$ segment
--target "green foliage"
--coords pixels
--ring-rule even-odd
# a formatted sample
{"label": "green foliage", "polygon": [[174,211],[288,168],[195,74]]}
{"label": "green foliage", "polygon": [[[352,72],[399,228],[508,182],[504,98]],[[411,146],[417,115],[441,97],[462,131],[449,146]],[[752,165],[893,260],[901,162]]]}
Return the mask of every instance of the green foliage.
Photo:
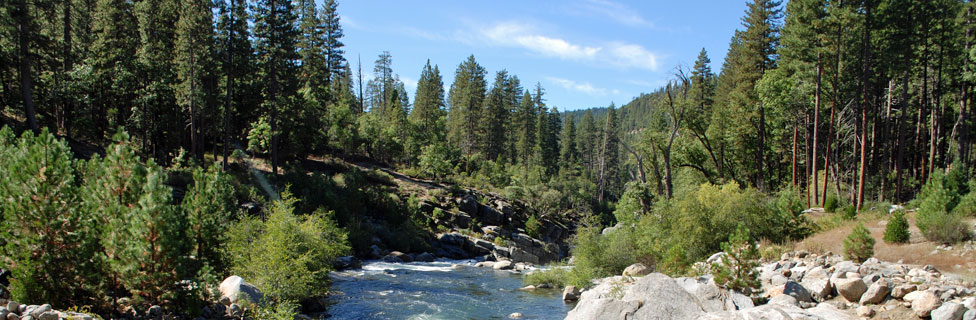
{"label": "green foliage", "polygon": [[947,179],[937,171],[924,186],[919,196],[920,207],[916,217],[916,224],[927,239],[938,242],[951,243],[962,241],[969,237],[968,229],[959,213],[953,211],[955,205],[958,201],[958,194],[954,191],[958,190],[958,184],[952,183],[953,179]]}
{"label": "green foliage", "polygon": [[840,208],[842,218],[849,220],[853,220],[856,219],[857,215],[857,210],[855,206],[851,204],[845,204],[844,206]]}
{"label": "green foliage", "polygon": [[803,214],[805,207],[802,200],[800,198],[799,193],[792,189],[785,189],[779,192],[779,196],[776,200],[775,205],[783,224],[781,234],[791,239],[801,239],[812,233],[812,228],[810,223],[807,218]]}
{"label": "green foliage", "polygon": [[445,143],[435,143],[435,144],[423,146],[419,157],[419,165],[423,173],[434,179],[436,182],[440,182],[453,172],[453,167],[452,162],[456,161],[458,156],[458,152]]}
{"label": "green foliage", "polygon": [[53,303],[57,306],[65,307],[72,304],[82,304],[100,275],[99,264],[89,257],[97,255],[97,233],[92,215],[80,207],[78,179],[72,155],[66,142],[45,130],[36,136],[28,130],[18,139],[14,139],[12,131],[6,126],[0,129],[0,189],[0,251],[0,266],[13,272],[13,298],[26,303]]}
{"label": "green foliage", "polygon": [[207,265],[221,272],[226,266],[222,253],[222,248],[227,227],[235,216],[238,210],[231,177],[224,173],[220,167],[215,164],[206,169],[196,168],[193,172],[193,184],[186,192],[181,207],[188,220],[189,227],[186,234],[193,239],[194,245],[193,253],[198,266]]}
{"label": "green foliage", "polygon": [[335,258],[349,253],[349,248],[345,231],[338,227],[329,213],[321,211],[299,217],[293,213],[296,201],[288,192],[284,192],[281,199],[272,203],[269,217],[264,222],[252,217],[245,217],[231,226],[227,242],[227,253],[231,261],[231,271],[252,283],[260,289],[274,302],[295,301],[309,297],[324,295],[328,290],[328,273]]}
{"label": "green foliage", "polygon": [[713,264],[712,268],[715,283],[722,287],[749,295],[755,292],[759,289],[760,285],[757,268],[759,264],[760,253],[757,247],[755,241],[751,239],[749,229],[743,224],[739,224],[736,228],[735,232],[730,235],[728,241],[722,244],[723,250],[726,254],[722,256],[722,262]]}
{"label": "green foliage", "polygon": [[840,208],[840,201],[839,201],[837,196],[832,193],[829,193],[825,201],[824,210],[827,212],[837,212],[837,209]]}
{"label": "green foliage", "polygon": [[528,219],[525,224],[525,229],[528,235],[536,239],[540,239],[543,231],[541,222],[540,222],[533,213]]}
{"label": "green foliage", "polygon": [[851,232],[845,239],[843,243],[844,255],[845,259],[855,261],[859,263],[863,262],[874,255],[874,249],[875,241],[868,230],[862,223],[858,223]]}
{"label": "green foliage", "polygon": [[296,303],[289,301],[283,301],[276,303],[259,303],[251,306],[247,309],[249,318],[267,320],[294,320],[299,314],[298,310],[300,306]]}
{"label": "green foliage", "polygon": [[565,287],[568,283],[569,277],[571,273],[570,269],[557,265],[550,265],[547,269],[537,270],[525,275],[522,282],[527,285],[540,286],[538,285],[546,284],[556,288]]}
{"label": "green foliage", "polygon": [[910,233],[908,220],[906,219],[904,210],[899,209],[893,212],[886,226],[883,239],[886,243],[907,243],[910,238]]}
{"label": "green foliage", "polygon": [[976,216],[976,180],[970,180],[968,183],[968,188],[969,192],[960,198],[960,201],[952,211],[952,213],[958,215],[966,217],[966,216],[971,217]]}
{"label": "green foliage", "polygon": [[257,122],[252,123],[247,135],[247,150],[259,153],[265,153],[270,150],[271,142],[271,126],[265,117],[260,117]]}

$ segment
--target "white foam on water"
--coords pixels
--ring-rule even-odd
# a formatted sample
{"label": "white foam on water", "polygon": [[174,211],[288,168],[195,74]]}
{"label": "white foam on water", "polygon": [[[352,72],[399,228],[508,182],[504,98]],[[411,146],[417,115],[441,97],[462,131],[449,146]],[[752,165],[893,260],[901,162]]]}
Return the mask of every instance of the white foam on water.
{"label": "white foam on water", "polygon": [[405,270],[427,272],[449,272],[455,270],[455,265],[462,265],[473,264],[472,260],[450,260],[448,261],[424,262],[396,263],[392,263],[380,261],[368,262],[363,265],[362,269],[366,272],[379,272],[397,270]]}

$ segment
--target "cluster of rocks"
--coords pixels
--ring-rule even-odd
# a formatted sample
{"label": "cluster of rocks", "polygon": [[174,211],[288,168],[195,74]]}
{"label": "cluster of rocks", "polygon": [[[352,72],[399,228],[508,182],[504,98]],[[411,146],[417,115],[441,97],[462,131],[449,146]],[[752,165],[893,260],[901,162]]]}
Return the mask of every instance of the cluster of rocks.
{"label": "cluster of rocks", "polygon": [[[487,226],[482,228],[481,238],[455,232],[438,234],[436,245],[437,255],[455,259],[476,258],[482,258],[486,261],[499,261],[508,260],[514,263],[523,262],[534,264],[542,264],[559,260],[562,256],[559,246],[536,239],[522,232],[517,231],[509,232],[497,226]],[[503,244],[496,244],[493,240],[498,236],[509,241],[496,241]]]}
{"label": "cluster of rocks", "polygon": [[888,319],[929,318],[936,320],[976,320],[976,300],[971,284],[956,277],[943,274],[931,266],[914,266],[892,263],[884,263],[874,258],[859,264],[831,254],[817,255],[801,251],[784,254],[779,261],[765,263],[759,267],[761,287],[757,294],[749,296],[717,287],[711,275],[691,278],[673,278],[657,273],[641,276],[651,270],[644,265],[630,266],[624,275],[596,280],[594,287],[577,295],[574,288],[565,288],[564,300],[580,299],[566,319],[829,319],[884,318]]}
{"label": "cluster of rocks", "polygon": [[86,320],[93,320],[92,316],[84,313],[54,310],[51,305],[47,304],[39,305],[25,305],[4,299],[0,299],[0,319],[7,320],[56,320],[63,319]]}
{"label": "cluster of rocks", "polygon": [[509,270],[517,272],[531,270],[535,265],[531,263],[523,262],[514,262],[514,263],[510,260],[498,260],[496,261],[484,261],[476,263],[475,267],[491,268],[495,270]]}

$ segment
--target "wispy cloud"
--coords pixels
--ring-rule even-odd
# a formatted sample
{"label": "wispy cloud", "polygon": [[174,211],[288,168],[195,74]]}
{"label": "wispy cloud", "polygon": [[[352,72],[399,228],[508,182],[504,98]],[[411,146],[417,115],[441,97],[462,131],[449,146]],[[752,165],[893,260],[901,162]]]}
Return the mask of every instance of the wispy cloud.
{"label": "wispy cloud", "polygon": [[[596,45],[588,45],[578,44],[562,38],[542,34],[533,27],[528,25],[516,22],[502,22],[481,31],[481,36],[491,44],[507,46],[520,47],[542,55],[568,60],[602,63],[624,68],[639,68],[651,70],[658,70],[658,55],[639,45],[617,41]],[[466,42],[471,42],[470,40],[460,39]]]}
{"label": "wispy cloud", "polygon": [[608,0],[586,0],[580,4],[580,9],[586,12],[599,14],[607,17],[618,23],[633,27],[656,27],[653,23],[645,19],[631,8],[623,4]]}
{"label": "wispy cloud", "polygon": [[[546,79],[555,84],[570,90],[582,93],[593,96],[606,96],[608,92],[607,89],[595,87],[591,84],[587,82],[582,82],[582,83],[567,79],[556,77],[546,77]],[[620,92],[617,90],[612,90],[613,94],[617,94]]]}
{"label": "wispy cloud", "polygon": [[407,91],[411,93],[415,91],[417,86],[418,82],[417,80],[409,77],[400,77],[399,79],[403,82],[404,86]]}

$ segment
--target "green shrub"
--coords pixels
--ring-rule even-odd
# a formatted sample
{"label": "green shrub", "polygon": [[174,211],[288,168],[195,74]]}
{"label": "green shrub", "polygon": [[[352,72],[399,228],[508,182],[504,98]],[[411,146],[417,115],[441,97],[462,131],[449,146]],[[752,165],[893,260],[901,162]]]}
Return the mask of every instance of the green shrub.
{"label": "green shrub", "polygon": [[532,237],[537,239],[541,239],[542,231],[542,223],[538,220],[536,218],[535,214],[531,214],[525,224],[525,228],[528,235]]}
{"label": "green shrub", "polygon": [[193,171],[193,185],[189,187],[182,202],[181,207],[189,222],[187,233],[194,241],[193,255],[198,264],[193,269],[198,269],[207,264],[217,272],[222,272],[227,264],[222,255],[222,246],[226,228],[235,216],[238,209],[234,193],[234,188],[230,176],[226,175],[219,166],[215,164],[206,169],[198,168]]}
{"label": "green shrub", "polygon": [[905,211],[900,209],[893,212],[886,226],[883,239],[886,243],[907,243],[910,238],[909,224],[905,216]]}
{"label": "green shrub", "polygon": [[547,284],[557,288],[565,287],[568,283],[571,271],[566,268],[558,266],[550,266],[549,268],[535,271],[527,274],[523,280],[523,284],[537,286],[544,284]]}
{"label": "green shrub", "polygon": [[803,213],[805,207],[804,203],[800,198],[799,193],[792,189],[786,189],[781,191],[776,199],[775,204],[783,229],[779,232],[785,237],[791,239],[801,239],[812,233],[812,228],[809,221],[806,218]]}
{"label": "green shrub", "polygon": [[965,217],[967,216],[969,217],[976,216],[976,180],[970,180],[968,183],[968,188],[969,192],[965,195],[961,197],[959,202],[953,210],[952,213]]}
{"label": "green shrub", "polygon": [[721,287],[750,295],[760,287],[757,268],[759,264],[760,255],[757,247],[755,241],[751,239],[749,229],[743,224],[739,224],[734,233],[730,235],[729,241],[722,244],[723,250],[726,254],[722,256],[722,262],[713,264],[712,268],[715,283]]}
{"label": "green shrub", "polygon": [[857,218],[857,210],[855,206],[851,204],[846,204],[840,209],[841,213],[841,216],[845,219],[849,220],[853,220]]}
{"label": "green shrub", "polygon": [[920,207],[916,217],[916,224],[924,236],[931,241],[947,243],[954,243],[969,238],[968,230],[960,214],[953,213],[955,196],[952,189],[946,186],[946,179],[937,171],[924,186],[919,197]]}
{"label": "green shrub", "polygon": [[231,271],[257,286],[275,304],[289,301],[298,301],[304,298],[327,294],[329,280],[328,273],[335,258],[349,253],[346,233],[335,224],[330,215],[321,211],[299,217],[292,213],[295,201],[287,191],[282,193],[282,200],[274,201],[270,209],[270,216],[264,222],[252,217],[245,217],[231,226],[228,238],[227,250],[232,266]]}
{"label": "green shrub", "polygon": [[837,196],[832,193],[828,193],[828,195],[824,203],[824,208],[825,212],[837,212],[837,210],[840,206],[840,203]]}
{"label": "green shrub", "polygon": [[851,233],[847,236],[843,243],[844,255],[845,259],[851,260],[859,263],[863,262],[874,255],[874,250],[875,240],[870,234],[869,230],[862,223],[858,223],[853,229]]}

